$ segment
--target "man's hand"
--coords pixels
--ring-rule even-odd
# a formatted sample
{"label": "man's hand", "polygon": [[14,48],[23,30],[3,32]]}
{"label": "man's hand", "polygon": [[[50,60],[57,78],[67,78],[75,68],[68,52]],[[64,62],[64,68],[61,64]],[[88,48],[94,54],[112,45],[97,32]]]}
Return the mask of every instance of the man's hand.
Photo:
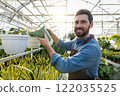
{"label": "man's hand", "polygon": [[49,29],[47,29],[47,30],[51,36],[56,45],[58,44],[59,40],[57,36]]}
{"label": "man's hand", "polygon": [[41,38],[37,37],[37,38],[44,47],[46,47],[46,48],[50,46],[49,41],[45,33],[44,34],[44,38]]}
{"label": "man's hand", "polygon": [[47,30],[51,36],[52,35],[55,34],[51,31],[53,30],[48,29]]}
{"label": "man's hand", "polygon": [[49,43],[49,41],[46,35],[47,34],[44,34],[44,38],[41,38],[37,37],[37,38],[44,47],[46,47],[47,50],[51,58],[52,56],[55,52]]}

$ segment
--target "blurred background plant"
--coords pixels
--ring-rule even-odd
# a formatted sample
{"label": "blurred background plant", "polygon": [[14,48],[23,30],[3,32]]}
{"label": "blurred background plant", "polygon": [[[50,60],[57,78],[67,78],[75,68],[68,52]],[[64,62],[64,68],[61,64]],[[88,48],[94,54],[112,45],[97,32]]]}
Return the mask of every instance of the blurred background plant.
{"label": "blurred background plant", "polygon": [[[101,61],[99,67],[98,74],[99,72],[99,79],[104,80],[109,80],[113,79],[113,76],[117,73],[114,69],[115,67],[114,66],[110,64],[106,65],[104,61]],[[118,78],[117,77],[117,79],[118,79]]]}
{"label": "blurred background plant", "polygon": [[114,41],[116,43],[114,45],[119,47],[120,49],[120,35],[118,34],[114,34],[110,36],[110,39]]}
{"label": "blurred background plant", "polygon": [[20,27],[16,28],[10,28],[8,34],[13,34],[26,35],[27,33],[27,32],[24,28]]}
{"label": "blurred background plant", "polygon": [[98,42],[102,49],[104,50],[105,49],[109,49],[111,45],[110,40],[109,42],[109,37],[106,37],[106,40],[105,37],[106,36],[102,36],[98,38]]}

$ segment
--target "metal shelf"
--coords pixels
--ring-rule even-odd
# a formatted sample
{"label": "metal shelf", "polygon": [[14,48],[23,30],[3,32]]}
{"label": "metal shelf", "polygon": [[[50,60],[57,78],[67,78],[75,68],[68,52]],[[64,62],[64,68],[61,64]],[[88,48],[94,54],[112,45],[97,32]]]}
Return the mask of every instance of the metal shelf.
{"label": "metal shelf", "polygon": [[116,67],[120,67],[120,64],[119,64],[107,59],[105,59],[106,62],[111,64]]}

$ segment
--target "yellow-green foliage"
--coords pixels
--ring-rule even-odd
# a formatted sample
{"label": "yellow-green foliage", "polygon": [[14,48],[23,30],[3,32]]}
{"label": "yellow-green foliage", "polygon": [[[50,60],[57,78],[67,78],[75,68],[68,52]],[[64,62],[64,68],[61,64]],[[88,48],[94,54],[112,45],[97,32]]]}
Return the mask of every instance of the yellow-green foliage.
{"label": "yellow-green foliage", "polygon": [[18,58],[16,58],[6,62],[0,63],[0,80],[58,80],[63,79],[60,77],[63,77],[61,73],[60,73],[53,67],[51,65],[49,56],[43,52],[44,53],[38,54],[38,53],[34,55],[32,61],[30,55],[28,55]]}
{"label": "yellow-green foliage", "polygon": [[110,39],[113,40],[115,38],[116,39],[115,44],[117,46],[120,48],[120,35],[118,34],[114,34],[110,36]]}

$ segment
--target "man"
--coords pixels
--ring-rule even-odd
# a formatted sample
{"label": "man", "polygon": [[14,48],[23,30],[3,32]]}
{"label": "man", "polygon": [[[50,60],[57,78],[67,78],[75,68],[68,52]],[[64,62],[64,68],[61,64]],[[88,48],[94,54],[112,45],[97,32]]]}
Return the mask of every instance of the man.
{"label": "man", "polygon": [[65,49],[66,50],[71,51],[70,57],[63,59],[60,55],[56,53],[50,45],[46,35],[45,33],[44,36],[46,38],[39,38],[37,37],[41,44],[46,47],[47,50],[51,58],[51,65],[55,67],[59,72],[64,73],[69,73],[69,80],[94,80],[98,75],[98,69],[101,58],[101,50],[99,45],[95,39],[94,40],[94,36],[89,34],[89,29],[93,27],[93,17],[89,11],[85,9],[81,9],[76,13],[75,18],[74,31],[77,37],[75,40],[64,43],[63,41],[58,39],[58,38],[51,30],[47,29],[49,32],[52,38],[57,46]]}

